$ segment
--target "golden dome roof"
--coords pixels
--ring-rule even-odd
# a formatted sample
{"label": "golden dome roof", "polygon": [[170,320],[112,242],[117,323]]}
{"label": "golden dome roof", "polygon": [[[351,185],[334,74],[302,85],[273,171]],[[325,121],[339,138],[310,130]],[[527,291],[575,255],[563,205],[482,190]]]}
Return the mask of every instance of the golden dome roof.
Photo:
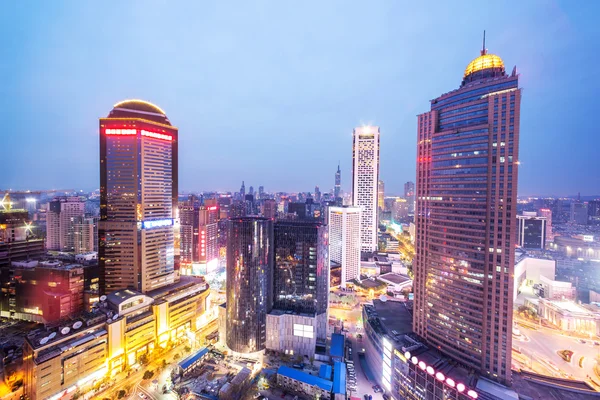
{"label": "golden dome roof", "polygon": [[463,78],[465,78],[469,75],[476,72],[486,69],[493,68],[502,68],[504,71],[504,63],[500,57],[492,54],[484,54],[471,61],[468,65],[465,70]]}

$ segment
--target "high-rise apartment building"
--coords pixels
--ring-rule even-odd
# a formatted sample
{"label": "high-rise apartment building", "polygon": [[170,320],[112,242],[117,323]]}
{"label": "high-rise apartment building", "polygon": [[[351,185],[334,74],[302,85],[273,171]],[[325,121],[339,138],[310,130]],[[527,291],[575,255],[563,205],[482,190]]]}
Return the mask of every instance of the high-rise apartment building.
{"label": "high-rise apartment building", "polygon": [[258,217],[242,217],[228,220],[227,239],[226,296],[226,344],[233,351],[239,353],[252,353],[264,350],[266,343],[266,323],[267,313],[272,310],[273,272],[274,249],[273,244],[273,222],[269,219]]}
{"label": "high-rise apartment building", "polygon": [[546,243],[550,243],[553,242],[554,236],[553,237],[552,226],[552,210],[548,208],[543,208],[539,210],[539,214],[540,216],[545,218],[546,219],[546,223],[545,236]]}
{"label": "high-rise apartment building", "polygon": [[538,250],[543,250],[546,246],[546,224],[547,222],[545,217],[537,216],[537,212],[523,212],[523,215],[517,215],[517,245],[525,249]]}
{"label": "high-rise apartment building", "polygon": [[172,283],[176,280],[174,238],[174,222],[178,201],[178,129],[171,124],[164,111],[152,104],[141,100],[126,100],[115,105],[107,117],[100,119],[100,210],[99,233],[99,259],[101,291],[108,293],[129,287],[144,293]]}
{"label": "high-rise apartment building", "polygon": [[96,251],[98,251],[98,244],[97,239],[98,235],[97,228],[98,219],[95,217],[76,217],[73,224],[74,246],[74,253],[79,254]]}
{"label": "high-rise apartment building", "polygon": [[378,208],[380,212],[385,210],[385,206],[384,202],[385,196],[384,197],[385,188],[384,183],[382,180],[378,180]]}
{"label": "high-rise apartment building", "polygon": [[46,249],[51,250],[70,252],[75,252],[76,241],[75,225],[79,223],[84,216],[85,212],[85,201],[78,197],[59,197],[49,202],[46,217]]}
{"label": "high-rise apartment building", "polygon": [[362,126],[354,129],[353,136],[353,179],[352,184],[353,206],[361,208],[361,227],[360,231],[362,252],[372,252],[377,250],[378,212],[377,213],[378,199],[379,163],[379,154],[380,132],[379,127],[373,126]]}
{"label": "high-rise apartment building", "polygon": [[515,67],[510,75],[506,74],[504,64],[500,57],[487,53],[484,46],[481,55],[468,64],[460,87],[431,101],[431,110],[418,116],[418,143],[416,199],[416,253],[414,265],[414,305],[413,330],[441,352],[484,376],[502,383],[511,383],[511,370],[514,246],[516,242],[517,182],[521,91]]}
{"label": "high-rise apartment building", "polygon": [[358,207],[329,207],[329,214],[328,219],[329,225],[329,257],[331,262],[341,265],[341,287],[346,288],[346,283],[358,278],[360,274],[361,250],[361,209]]}

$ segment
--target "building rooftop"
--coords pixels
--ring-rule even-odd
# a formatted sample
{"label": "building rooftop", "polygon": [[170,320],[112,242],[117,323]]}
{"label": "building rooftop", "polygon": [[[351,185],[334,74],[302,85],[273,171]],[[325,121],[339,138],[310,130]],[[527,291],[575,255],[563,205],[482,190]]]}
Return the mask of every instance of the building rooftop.
{"label": "building rooftop", "polygon": [[545,300],[549,303],[564,311],[575,313],[582,313],[589,314],[590,310],[586,309],[571,301],[551,300]]}
{"label": "building rooftop", "polygon": [[278,375],[281,375],[313,386],[317,386],[322,389],[326,391],[331,392],[333,388],[333,382],[316,376],[311,375],[297,369],[292,368],[285,366],[280,366],[277,371]]}
{"label": "building rooftop", "polygon": [[189,367],[193,365],[199,360],[203,358],[210,351],[206,347],[201,349],[201,350],[187,358],[179,363],[179,367],[181,367],[184,371],[188,369]]}
{"label": "building rooftop", "polygon": [[333,335],[332,333],[330,352],[330,356],[335,357],[343,357],[344,353],[344,343],[345,339],[343,335],[341,334],[334,333]]}
{"label": "building rooftop", "polygon": [[330,380],[331,378],[332,373],[332,369],[331,365],[326,364],[322,364],[320,367],[319,372],[319,377]]}
{"label": "building rooftop", "polygon": [[412,316],[404,302],[390,301],[383,302],[382,300],[375,299],[372,306],[375,312],[373,315],[373,313],[368,317],[378,318],[381,322],[381,323],[391,335],[399,335],[412,332]]}
{"label": "building rooftop", "polygon": [[134,99],[130,99],[119,102],[114,105],[107,118],[135,118],[147,120],[151,122],[157,122],[165,125],[172,126],[165,112],[159,107],[154,104],[144,100]]}
{"label": "building rooftop", "polygon": [[387,273],[379,276],[379,279],[391,282],[395,284],[400,284],[411,280],[408,276],[404,276],[396,273],[392,273]]}
{"label": "building rooftop", "polygon": [[346,395],[346,364],[338,361],[334,362],[334,368],[333,390],[334,394],[341,394]]}

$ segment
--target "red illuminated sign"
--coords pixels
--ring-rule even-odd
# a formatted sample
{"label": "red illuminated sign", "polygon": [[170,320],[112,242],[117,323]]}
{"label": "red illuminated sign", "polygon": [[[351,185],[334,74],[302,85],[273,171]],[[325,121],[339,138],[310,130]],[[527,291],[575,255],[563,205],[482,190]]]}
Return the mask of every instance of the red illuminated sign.
{"label": "red illuminated sign", "polygon": [[217,208],[217,206],[212,206],[207,209],[209,210],[216,210]]}
{"label": "red illuminated sign", "polygon": [[152,132],[144,130],[141,130],[141,135],[144,136],[163,140],[172,141],[173,137],[170,135],[168,135],[160,133]]}
{"label": "red illuminated sign", "polygon": [[108,135],[136,135],[137,132],[136,129],[116,129],[110,128],[105,130],[105,134]]}

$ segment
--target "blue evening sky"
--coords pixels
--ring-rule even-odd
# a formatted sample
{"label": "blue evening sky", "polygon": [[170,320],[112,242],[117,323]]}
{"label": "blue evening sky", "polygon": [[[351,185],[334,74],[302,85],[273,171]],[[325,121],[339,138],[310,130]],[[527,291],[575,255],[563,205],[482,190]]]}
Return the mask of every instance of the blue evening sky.
{"label": "blue evening sky", "polygon": [[93,189],[99,187],[98,117],[105,116],[119,99],[142,98],[161,106],[180,131],[180,190],[238,190],[243,178],[247,187],[264,185],[266,190],[312,191],[317,184],[323,192],[332,188],[337,162],[341,160],[343,188],[350,189],[352,128],[365,122],[381,126],[381,178],[385,181],[387,193],[401,193],[404,181],[415,179],[416,115],[429,109],[429,100],[459,87],[465,66],[480,53],[482,30],[487,29],[487,49],[503,58],[509,73],[516,63],[524,91],[521,124],[519,195],[600,194],[599,128],[594,120],[600,110],[597,99],[600,92],[599,1],[463,1],[409,2],[397,1],[164,1],[7,1],[0,3],[0,106],[2,166],[0,188],[27,189],[60,188]]}

